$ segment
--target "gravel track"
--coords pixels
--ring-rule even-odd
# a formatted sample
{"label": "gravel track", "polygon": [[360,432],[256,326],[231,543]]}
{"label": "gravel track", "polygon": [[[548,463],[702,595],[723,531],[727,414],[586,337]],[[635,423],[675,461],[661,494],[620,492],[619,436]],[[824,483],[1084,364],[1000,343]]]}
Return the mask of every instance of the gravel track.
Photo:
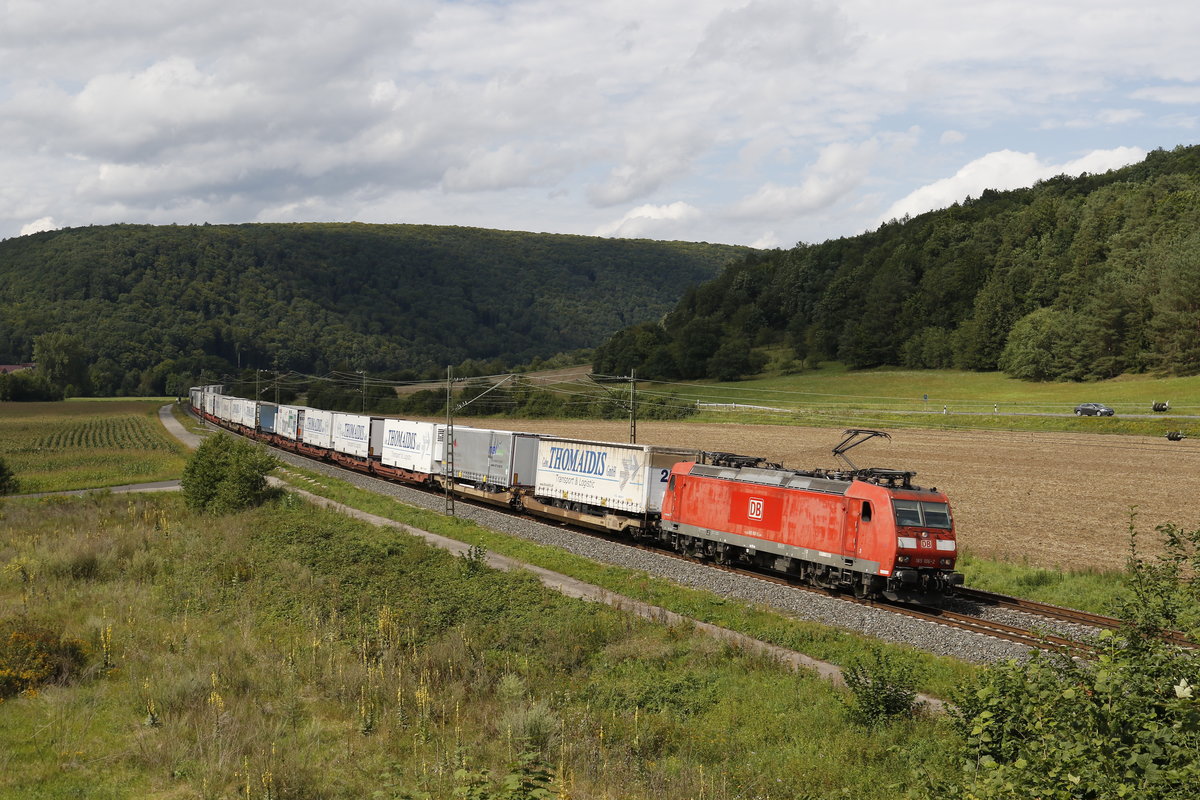
{"label": "gravel track", "polygon": [[[908,645],[933,654],[949,656],[976,663],[988,663],[1027,655],[1028,649],[1017,644],[839,600],[720,570],[581,534],[534,519],[509,515],[458,500],[455,505],[457,515],[486,528],[557,548],[600,562],[642,571],[684,585],[771,608],[794,617],[853,631],[889,642]],[[443,513],[445,505],[443,497],[372,477],[282,451],[276,451],[283,462],[344,480],[359,487],[412,505]],[[957,601],[953,610],[1013,625],[1028,626],[1038,623],[1063,635],[1078,635],[1083,626],[1050,623],[1019,612]]]}

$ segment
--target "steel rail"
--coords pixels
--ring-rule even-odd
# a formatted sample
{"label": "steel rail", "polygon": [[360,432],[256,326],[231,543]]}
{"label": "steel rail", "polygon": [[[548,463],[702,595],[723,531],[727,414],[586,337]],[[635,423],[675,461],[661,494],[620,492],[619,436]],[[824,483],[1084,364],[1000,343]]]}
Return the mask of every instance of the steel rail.
{"label": "steel rail", "polygon": [[[985,620],[940,608],[861,598],[832,589],[805,584],[790,576],[715,562],[707,558],[682,554],[659,545],[623,538],[611,533],[578,526],[559,520],[558,527],[615,544],[688,562],[805,592],[898,614],[912,618],[1027,646],[1031,649],[1054,651],[1085,657],[1095,652],[1094,647],[1071,638],[999,622]],[[968,588],[961,587],[955,592],[958,597],[980,603],[1010,608],[1045,618],[1110,629],[1121,627],[1120,620],[1091,613]],[[520,518],[541,522],[542,517],[467,498],[459,498],[468,505]],[[318,459],[298,451],[283,450],[318,463],[339,466],[334,462]],[[430,494],[436,493],[422,485],[400,482],[403,486]],[[1181,634],[1175,634],[1181,646],[1197,647]],[[339,468],[380,480],[388,479],[343,467]],[[237,433],[222,426],[222,430]]]}

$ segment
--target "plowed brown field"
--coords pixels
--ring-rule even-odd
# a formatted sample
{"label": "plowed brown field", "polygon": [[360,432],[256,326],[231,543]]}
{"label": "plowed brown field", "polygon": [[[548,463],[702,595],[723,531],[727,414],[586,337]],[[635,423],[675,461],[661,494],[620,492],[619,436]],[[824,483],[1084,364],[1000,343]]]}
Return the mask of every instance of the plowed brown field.
{"label": "plowed brown field", "polygon": [[[906,429],[893,432],[892,441],[876,439],[849,452],[855,464],[917,471],[916,483],[945,490],[950,499],[961,544],[976,555],[1056,568],[1120,568],[1128,554],[1130,513],[1136,507],[1138,530],[1149,534],[1157,524],[1172,522],[1190,529],[1200,527],[1200,442],[1188,440],[1176,443],[1149,437],[1055,433],[948,431]],[[760,456],[796,469],[837,466],[830,451],[842,437],[842,429],[754,425],[639,422],[639,443],[683,446]],[[521,421],[498,426],[587,439],[628,442],[629,423],[596,421]]]}

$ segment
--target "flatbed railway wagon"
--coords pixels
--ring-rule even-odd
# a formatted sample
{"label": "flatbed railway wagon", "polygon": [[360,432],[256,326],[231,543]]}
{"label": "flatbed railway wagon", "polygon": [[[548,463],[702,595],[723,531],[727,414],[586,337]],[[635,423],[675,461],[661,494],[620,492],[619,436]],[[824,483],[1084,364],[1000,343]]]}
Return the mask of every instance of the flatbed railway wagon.
{"label": "flatbed railway wagon", "polygon": [[332,452],[333,440],[333,412],[305,407],[301,422],[302,426],[300,439],[297,446],[298,452],[317,459],[327,459]]}
{"label": "flatbed railway wagon", "polygon": [[532,490],[537,468],[539,434],[493,429],[456,426],[453,430],[453,473],[454,491],[464,496],[503,506],[517,506],[521,496]]}
{"label": "flatbed railway wagon", "polygon": [[653,535],[657,532],[662,500],[672,468],[676,463],[699,460],[700,450],[660,446],[599,442],[541,436],[538,442],[538,460],[533,492],[522,499],[525,508],[532,513],[564,519],[595,529],[639,535]]}
{"label": "flatbed railway wagon", "polygon": [[334,412],[332,427],[332,459],[342,465],[355,470],[368,473],[372,472],[381,450],[383,434],[383,418],[364,415]]}
{"label": "flatbed railway wagon", "polygon": [[382,418],[382,432],[379,463],[374,465],[376,473],[381,476],[416,484],[435,486],[444,471],[443,461],[445,450],[446,424],[389,418]]}

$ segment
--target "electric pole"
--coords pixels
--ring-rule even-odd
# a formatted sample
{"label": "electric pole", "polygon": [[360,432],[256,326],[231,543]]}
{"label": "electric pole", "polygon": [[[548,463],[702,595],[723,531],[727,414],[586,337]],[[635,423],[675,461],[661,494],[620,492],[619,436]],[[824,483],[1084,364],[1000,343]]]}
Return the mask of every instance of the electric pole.
{"label": "electric pole", "polygon": [[637,432],[636,405],[636,372],[631,369],[630,382],[630,397],[629,401],[630,421],[630,443],[635,445]]}
{"label": "electric pole", "polygon": [[454,449],[453,445],[454,437],[454,411],[452,391],[453,380],[452,366],[448,365],[447,370],[446,397],[446,424],[444,432],[443,462],[445,478],[445,513],[451,517],[455,516],[454,496],[451,489],[454,478]]}

